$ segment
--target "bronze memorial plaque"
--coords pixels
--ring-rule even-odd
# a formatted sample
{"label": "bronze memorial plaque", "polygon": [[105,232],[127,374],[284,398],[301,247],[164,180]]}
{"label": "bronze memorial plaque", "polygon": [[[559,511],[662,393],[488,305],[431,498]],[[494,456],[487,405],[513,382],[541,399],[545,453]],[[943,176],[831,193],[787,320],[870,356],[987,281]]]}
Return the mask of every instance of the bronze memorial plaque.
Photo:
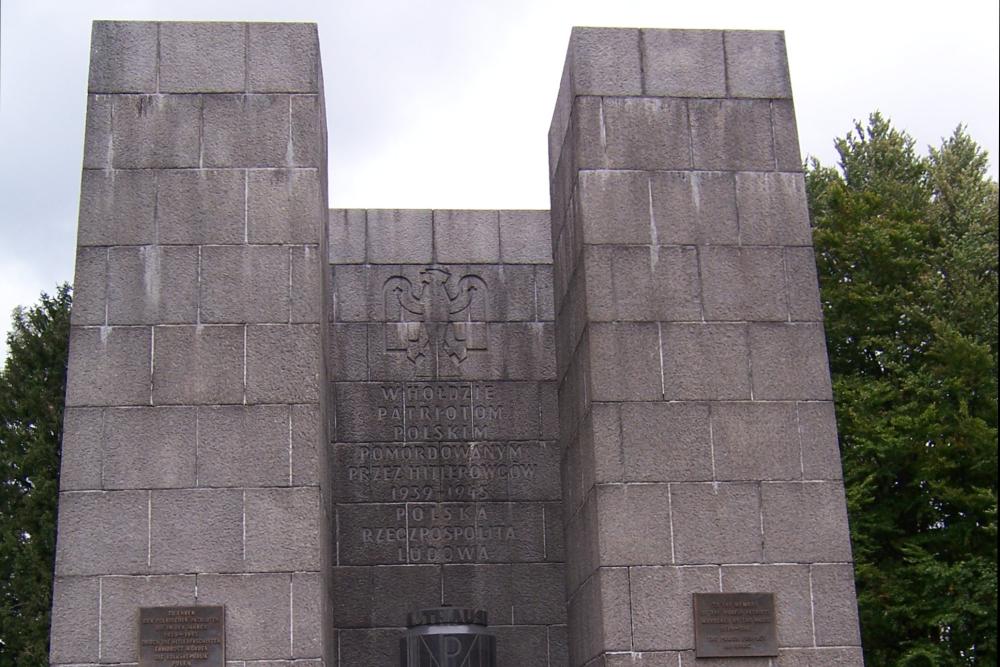
{"label": "bronze memorial plaque", "polygon": [[693,597],[695,630],[695,654],[697,658],[778,656],[774,597],[774,593],[694,593]]}
{"label": "bronze memorial plaque", "polygon": [[225,667],[225,608],[221,606],[186,606],[182,607],[160,607],[140,608],[139,633],[139,667]]}

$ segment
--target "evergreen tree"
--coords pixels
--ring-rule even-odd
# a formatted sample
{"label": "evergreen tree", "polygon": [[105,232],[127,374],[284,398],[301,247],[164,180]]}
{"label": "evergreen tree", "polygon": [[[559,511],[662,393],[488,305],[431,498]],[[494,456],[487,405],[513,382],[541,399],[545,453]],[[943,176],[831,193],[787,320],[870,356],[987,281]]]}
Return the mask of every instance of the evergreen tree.
{"label": "evergreen tree", "polygon": [[48,644],[56,523],[56,511],[69,327],[70,287],[65,284],[59,287],[54,298],[42,293],[39,303],[28,309],[17,309],[14,314],[12,331],[7,335],[8,356],[0,375],[0,464],[5,478],[0,490],[0,665],[41,666],[48,664]]}
{"label": "evergreen tree", "polygon": [[852,532],[864,648],[867,665],[996,665],[997,656],[997,315],[998,189],[986,175],[987,156],[960,128],[926,158],[915,153],[913,140],[877,113],[836,144],[841,159],[839,171],[811,161],[806,174],[837,411]]}

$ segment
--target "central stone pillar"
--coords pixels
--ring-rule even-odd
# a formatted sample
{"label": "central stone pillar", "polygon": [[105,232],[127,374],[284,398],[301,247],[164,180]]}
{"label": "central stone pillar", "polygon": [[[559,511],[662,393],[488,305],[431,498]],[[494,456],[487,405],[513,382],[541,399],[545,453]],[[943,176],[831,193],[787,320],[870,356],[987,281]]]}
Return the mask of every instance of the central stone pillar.
{"label": "central stone pillar", "polygon": [[739,665],[862,665],[854,597],[851,553],[821,315],[783,36],[775,32],[753,32],[575,29],[572,36],[550,135],[550,155],[560,423],[566,538],[570,665],[694,665],[693,593],[774,593],[778,656],[740,659]]}

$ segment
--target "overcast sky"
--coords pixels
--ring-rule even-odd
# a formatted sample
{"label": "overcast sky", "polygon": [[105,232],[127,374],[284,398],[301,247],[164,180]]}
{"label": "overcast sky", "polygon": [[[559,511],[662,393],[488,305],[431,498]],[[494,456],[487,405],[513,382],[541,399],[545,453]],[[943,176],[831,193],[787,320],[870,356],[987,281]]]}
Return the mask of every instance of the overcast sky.
{"label": "overcast sky", "polygon": [[998,3],[993,0],[788,2],[693,0],[364,0],[0,0],[0,341],[4,340],[13,307],[34,303],[42,290],[52,293],[59,282],[72,281],[91,24],[96,19],[315,21],[319,25],[328,117],[332,207],[548,208],[547,134],[571,26],[785,29],[802,152],[834,165],[833,140],[877,108],[913,135],[922,151],[961,124],[990,152],[992,177],[998,173]]}

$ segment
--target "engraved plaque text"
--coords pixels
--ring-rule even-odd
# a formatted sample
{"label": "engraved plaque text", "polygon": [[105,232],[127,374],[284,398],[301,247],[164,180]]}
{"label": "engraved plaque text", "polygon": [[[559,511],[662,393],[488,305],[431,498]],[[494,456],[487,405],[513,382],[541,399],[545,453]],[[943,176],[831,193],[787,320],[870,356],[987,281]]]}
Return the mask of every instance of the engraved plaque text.
{"label": "engraved plaque text", "polygon": [[697,658],[720,657],[739,657],[778,656],[776,631],[774,593],[694,593],[693,597],[695,636],[695,653]]}
{"label": "engraved plaque text", "polygon": [[187,606],[183,607],[162,607],[140,608],[139,631],[139,667],[225,667],[225,630],[224,626],[225,608],[221,606]]}

